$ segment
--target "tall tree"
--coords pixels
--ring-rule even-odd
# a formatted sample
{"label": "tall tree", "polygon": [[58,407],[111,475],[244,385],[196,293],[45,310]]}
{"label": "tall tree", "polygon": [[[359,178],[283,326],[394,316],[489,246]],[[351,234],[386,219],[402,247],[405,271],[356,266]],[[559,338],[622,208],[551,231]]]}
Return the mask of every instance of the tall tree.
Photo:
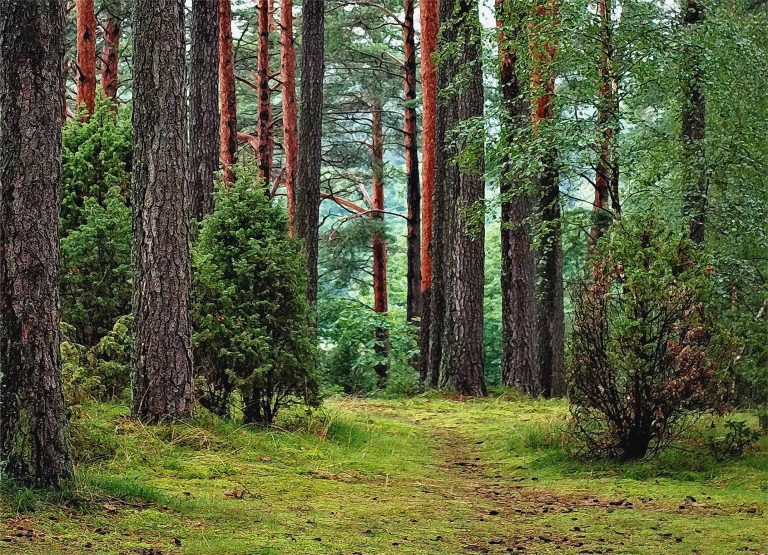
{"label": "tall tree", "polygon": [[105,4],[106,16],[104,23],[104,41],[102,53],[101,78],[101,85],[104,96],[111,99],[116,102],[117,98],[119,80],[118,79],[118,68],[122,18],[122,4],[121,0],[110,0]]}
{"label": "tall tree", "polygon": [[77,99],[78,109],[85,106],[88,117],[92,114],[95,108],[96,86],[96,22],[94,6],[94,0],[76,0],[77,42],[77,63],[78,69],[77,92]]}
{"label": "tall tree", "polygon": [[[421,0],[420,5],[422,112],[422,153],[421,204],[421,291],[420,374],[423,382],[428,379],[430,362],[429,354],[431,330],[432,247],[433,209],[435,161],[435,144],[437,100],[436,77],[434,58],[437,47],[438,15],[438,0]],[[436,378],[437,374],[433,372],[432,376]]]}
{"label": "tall tree", "polygon": [[134,288],[135,374],[133,381],[133,414],[147,423],[179,419],[191,415],[193,407],[191,334],[189,307],[190,301],[190,211],[189,200],[185,62],[185,0],[136,0],[134,16],[134,59],[133,162],[132,183]]}
{"label": "tall tree", "polygon": [[[381,227],[374,232],[373,239],[373,279],[374,311],[380,315],[385,315],[388,310],[387,269],[387,251],[386,238],[384,232],[384,212],[385,208],[384,187],[384,134],[382,124],[382,115],[383,107],[381,101],[377,99],[371,103],[372,133],[371,163],[372,171],[372,218],[380,223]],[[387,330],[384,326],[376,329],[377,349],[382,360],[376,367],[376,371],[380,388],[385,386],[388,372],[389,339]]]}
{"label": "tall tree", "polygon": [[60,258],[58,228],[62,148],[65,7],[63,0],[50,0],[20,3],[13,0],[0,0],[0,459],[3,463],[3,474],[42,486],[57,486],[73,476],[61,375],[60,344],[60,316],[58,282]]}
{"label": "tall tree", "polygon": [[541,393],[546,397],[565,394],[564,338],[563,259],[561,229],[561,215],[557,153],[551,131],[554,120],[554,96],[556,75],[554,64],[557,51],[556,32],[558,21],[558,0],[538,0],[534,10],[534,16],[530,26],[531,40],[531,93],[533,97],[532,116],[533,132],[541,142],[540,148],[539,173],[536,177],[538,206],[537,210],[540,221],[537,249],[537,363],[540,373]]}
{"label": "tall tree", "polygon": [[407,190],[407,301],[406,313],[408,321],[413,321],[421,315],[421,214],[421,196],[419,179],[418,142],[417,132],[418,118],[416,107],[417,89],[417,72],[414,15],[415,0],[405,0],[403,29],[404,37],[404,94],[405,102],[404,125],[405,167]]}
{"label": "tall tree", "polygon": [[295,52],[293,32],[293,0],[282,0],[280,8],[281,78],[282,86],[281,90],[282,102],[283,144],[284,155],[285,183],[290,230],[293,234],[295,215],[295,203],[294,194],[296,183],[298,149],[297,136],[298,115],[296,93],[295,68]]}
{"label": "tall tree", "polygon": [[484,217],[477,218],[474,212],[481,210],[484,191],[484,131],[467,132],[459,126],[477,126],[483,117],[484,101],[481,56],[481,31],[478,2],[474,0],[440,0],[439,17],[441,48],[452,53],[441,59],[437,71],[437,88],[448,93],[437,107],[435,193],[433,229],[435,271],[441,273],[440,286],[433,297],[432,334],[441,327],[442,337],[437,345],[439,357],[439,387],[454,390],[466,395],[485,395],[483,325],[484,270]]}
{"label": "tall tree", "polygon": [[299,141],[297,181],[294,195],[296,208],[295,231],[296,237],[303,241],[303,246],[307,259],[308,277],[308,297],[313,306],[316,302],[318,282],[318,257],[320,186],[322,150],[323,88],[324,66],[324,38],[325,0],[305,0],[303,7],[302,43],[301,60],[301,93],[298,130]]}
{"label": "tall tree", "polygon": [[700,25],[704,19],[705,9],[701,0],[683,0],[683,21],[684,29],[688,34],[684,49],[684,81],[682,123],[682,141],[686,168],[684,172],[687,179],[684,202],[684,216],[689,220],[689,237],[696,245],[704,242],[709,182],[703,149],[706,129],[706,103],[702,88],[703,82],[703,73],[698,47],[695,43]]}
{"label": "tall tree", "polygon": [[213,211],[213,198],[214,176],[219,166],[219,125],[220,119],[218,102],[219,28],[219,9],[217,0],[192,0],[192,15],[190,62],[190,135],[189,165],[192,208],[192,215],[199,219]]}
{"label": "tall tree", "polygon": [[232,32],[232,21],[231,0],[219,0],[219,64],[220,124],[220,161],[223,168],[223,178],[226,183],[232,183],[234,179],[234,165],[236,160],[237,142],[237,107],[235,83],[234,50]]}
{"label": "tall tree", "polygon": [[501,210],[501,237],[502,347],[501,370],[503,384],[518,388],[533,396],[538,395],[540,390],[536,351],[536,318],[535,263],[531,225],[534,209],[534,202],[530,185],[520,171],[516,171],[513,159],[524,136],[529,131],[530,111],[518,73],[519,43],[525,13],[518,8],[513,0],[496,0],[497,24],[499,28],[500,81],[502,96],[502,142],[503,170],[500,178]]}
{"label": "tall tree", "polygon": [[257,69],[258,83],[258,151],[260,174],[268,189],[271,176],[272,162],[271,88],[269,83],[270,77],[270,28],[272,5],[271,0],[259,0],[258,7],[258,65]]}

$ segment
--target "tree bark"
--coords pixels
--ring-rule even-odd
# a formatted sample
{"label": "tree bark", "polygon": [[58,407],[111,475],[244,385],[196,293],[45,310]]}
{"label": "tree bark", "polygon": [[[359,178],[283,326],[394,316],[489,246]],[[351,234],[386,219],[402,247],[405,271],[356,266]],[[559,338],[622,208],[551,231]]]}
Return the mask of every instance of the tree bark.
{"label": "tree bark", "polygon": [[408,321],[415,322],[421,315],[421,235],[420,231],[421,221],[421,196],[419,179],[418,142],[417,134],[418,118],[415,104],[417,95],[417,73],[414,16],[414,0],[404,0],[404,7],[404,96],[406,105],[404,116],[404,134],[405,168],[407,187],[407,299],[406,316]]}
{"label": "tree bark", "polygon": [[308,298],[311,304],[315,306],[317,299],[318,274],[320,175],[322,152],[323,82],[325,66],[324,61],[324,0],[305,0],[303,7],[302,43],[301,60],[301,90],[298,133],[299,143],[297,181],[294,195],[296,207],[295,232],[297,237],[302,241],[307,260],[308,276]]}
{"label": "tree bark", "polygon": [[[372,124],[372,211],[372,218],[380,223],[382,229],[376,231],[373,236],[373,276],[374,310],[378,315],[386,315],[388,308],[387,279],[387,252],[386,239],[383,232],[385,203],[384,196],[384,140],[382,122],[382,106],[380,101],[374,101],[371,106]],[[376,350],[382,361],[375,367],[379,387],[385,387],[388,373],[389,340],[387,328],[379,326],[376,330]]]}
{"label": "tree bark", "polygon": [[280,38],[281,46],[282,116],[283,120],[285,183],[290,231],[293,236],[295,213],[295,203],[294,194],[296,183],[298,149],[297,136],[297,122],[298,116],[296,94],[295,67],[295,51],[293,33],[293,0],[282,0],[280,16],[281,30]]}
{"label": "tree bark", "polygon": [[60,260],[58,226],[61,167],[64,84],[64,56],[65,12],[63,0],[48,0],[28,3],[0,0],[0,476],[15,478],[34,485],[56,487],[73,477],[73,465],[70,453],[65,402],[62,389],[60,350],[60,315],[58,282]]}
{"label": "tree bark", "polygon": [[96,23],[94,7],[94,0],[76,0],[77,30],[77,63],[78,67],[77,98],[78,110],[85,106],[87,116],[93,114],[95,107],[96,85]]}
{"label": "tree bark", "polygon": [[500,77],[503,113],[502,120],[503,159],[504,169],[500,180],[501,208],[501,236],[502,348],[501,371],[503,385],[517,388],[532,396],[538,396],[540,389],[536,350],[536,324],[535,260],[531,226],[535,203],[528,182],[513,169],[513,157],[520,139],[529,129],[530,108],[525,98],[518,75],[518,53],[517,44],[524,15],[514,5],[513,0],[496,0],[497,23],[499,29]]}
{"label": "tree bark", "polygon": [[[704,141],[706,129],[706,101],[702,90],[703,72],[699,56],[696,51],[696,45],[687,44],[684,51],[686,75],[684,77],[684,92],[682,116],[682,137],[685,165],[684,173],[689,181],[686,185],[684,204],[684,215],[689,221],[689,238],[698,245],[703,244],[705,236],[706,213],[708,205],[708,174],[705,165]],[[705,9],[700,0],[685,0],[683,8],[683,26],[691,35],[688,40],[694,40],[699,26],[704,19]]]}
{"label": "tree bark", "polygon": [[172,421],[191,416],[193,408],[192,364],[190,314],[190,199],[187,175],[187,132],[185,60],[184,0],[136,0],[134,16],[134,80],[132,204],[134,241],[133,260],[135,271],[134,288],[135,364],[133,383],[133,415],[146,422]]}
{"label": "tree bark", "polygon": [[217,0],[193,0],[192,15],[190,61],[190,152],[189,156],[190,186],[192,197],[192,215],[199,220],[214,210],[213,195],[215,174],[219,166],[219,123],[220,119],[218,102],[219,28],[219,9]]}
{"label": "tree bark", "polygon": [[[443,251],[434,261],[436,272],[442,274],[440,292],[442,302],[433,296],[433,303],[444,310],[443,314],[433,312],[432,327],[439,321],[444,321],[440,346],[439,387],[468,395],[485,395],[483,326],[484,268],[484,223],[474,224],[469,210],[481,210],[484,193],[484,133],[460,136],[457,141],[450,135],[458,125],[483,116],[484,102],[481,59],[481,35],[477,0],[440,0],[439,17],[441,44],[456,47],[456,55],[441,61],[437,73],[437,89],[453,93],[438,104],[436,133],[435,215],[434,222],[440,222],[440,229],[432,231],[438,247]],[[460,168],[456,160],[457,155],[468,152],[471,159],[463,160]]]}
{"label": "tree bark", "polygon": [[234,53],[232,31],[232,17],[230,0],[219,0],[219,73],[220,115],[220,161],[223,168],[223,179],[225,183],[233,183],[235,178],[234,167],[236,162],[237,140],[237,108],[234,65]]}
{"label": "tree bark", "polygon": [[111,99],[117,104],[119,52],[121,34],[122,14],[122,9],[121,0],[113,0],[106,5],[107,13],[106,19],[104,25],[104,44],[102,52],[101,79],[101,85],[104,96]]}
{"label": "tree bark", "polygon": [[[541,394],[547,398],[565,394],[564,341],[563,258],[561,236],[561,213],[556,149],[552,137],[544,136],[541,170],[536,179],[538,188],[538,214],[541,221],[537,250],[537,362],[540,372]],[[557,50],[555,35],[558,10],[557,0],[540,0],[535,10],[535,19],[531,26],[532,36],[531,89],[534,101],[532,120],[534,134],[538,134],[554,120],[554,109],[555,71],[553,66]]]}
{"label": "tree bark", "polygon": [[[434,58],[437,46],[438,12],[437,0],[420,0],[421,45],[422,109],[422,126],[421,233],[421,291],[420,374],[422,381],[428,382],[430,363],[431,312],[433,251],[432,242],[435,157],[436,109],[437,105],[436,76]],[[437,385],[430,382],[429,385]]]}
{"label": "tree bark", "polygon": [[265,188],[269,191],[269,184],[271,176],[272,160],[271,100],[271,91],[269,83],[269,76],[270,47],[269,43],[271,3],[269,0],[260,0],[258,6],[258,61],[257,65],[258,85],[258,150],[260,174],[263,180]]}

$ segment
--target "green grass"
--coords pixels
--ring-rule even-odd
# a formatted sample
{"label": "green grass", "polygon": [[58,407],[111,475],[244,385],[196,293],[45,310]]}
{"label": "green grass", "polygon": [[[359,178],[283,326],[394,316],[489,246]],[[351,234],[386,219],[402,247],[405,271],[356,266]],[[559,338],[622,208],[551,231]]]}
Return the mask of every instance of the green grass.
{"label": "green grass", "polygon": [[[716,463],[693,431],[676,448],[665,451],[657,460],[626,464],[578,462],[563,451],[568,407],[558,401],[532,401],[512,395],[463,402],[429,394],[409,400],[333,399],[314,415],[288,414],[276,429],[258,430],[204,416],[182,425],[148,427],[129,421],[126,407],[96,404],[80,411],[72,432],[78,456],[78,481],[71,489],[61,493],[43,493],[0,484],[0,552],[34,554],[52,553],[147,554],[364,554],[555,553],[721,554],[768,552],[768,445],[764,438],[756,451],[739,460]],[[696,429],[709,430],[707,422]]]}

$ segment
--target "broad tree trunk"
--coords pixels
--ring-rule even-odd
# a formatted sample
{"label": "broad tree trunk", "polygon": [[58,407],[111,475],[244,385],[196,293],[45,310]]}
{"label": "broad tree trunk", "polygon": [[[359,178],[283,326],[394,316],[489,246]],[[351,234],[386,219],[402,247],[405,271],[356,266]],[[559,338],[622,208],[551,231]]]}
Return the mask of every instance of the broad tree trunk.
{"label": "broad tree trunk", "polygon": [[63,0],[18,3],[4,0],[0,2],[0,459],[3,463],[0,476],[14,478],[36,485],[56,487],[73,477],[73,465],[70,453],[65,404],[62,388],[60,352],[60,316],[58,282],[60,258],[58,228],[61,166],[64,82],[64,42],[65,12]]}
{"label": "broad tree trunk", "polygon": [[282,110],[284,145],[285,184],[290,231],[293,235],[295,215],[295,205],[294,192],[296,184],[298,146],[297,137],[297,122],[298,116],[296,94],[295,67],[295,51],[293,33],[293,0],[282,0],[280,8],[280,22],[281,32],[280,36],[281,52]]}
{"label": "broad tree trunk", "polygon": [[[706,215],[708,203],[708,176],[705,163],[704,142],[706,127],[706,106],[704,94],[702,90],[703,74],[700,58],[695,44],[687,44],[684,51],[685,65],[682,119],[682,136],[685,167],[683,171],[689,181],[686,186],[684,204],[684,215],[689,221],[689,237],[696,244],[704,244]],[[698,27],[704,19],[705,9],[701,0],[684,0],[683,13],[684,29],[691,35],[686,41],[695,41]]]}
{"label": "broad tree trunk", "polygon": [[268,191],[271,176],[272,160],[271,100],[271,91],[269,83],[270,71],[269,65],[270,57],[270,47],[269,40],[271,15],[271,0],[259,0],[258,11],[258,62],[257,66],[258,82],[258,150],[260,174]]}
{"label": "broad tree trunk", "polygon": [[[565,394],[564,345],[563,257],[561,235],[561,216],[557,154],[552,137],[544,136],[541,171],[536,180],[538,188],[538,215],[540,219],[540,229],[537,247],[537,343],[537,363],[540,373],[541,394],[548,398]],[[532,116],[533,132],[537,135],[554,120],[554,107],[555,71],[553,66],[557,50],[555,35],[558,7],[557,0],[541,0],[535,11],[535,18],[531,25],[531,48],[532,52],[531,87],[534,102]]]}
{"label": "broad tree trunk", "polygon": [[[469,210],[483,210],[484,174],[483,133],[475,133],[458,139],[459,145],[449,136],[457,126],[474,118],[482,118],[484,105],[481,58],[481,42],[478,3],[474,0],[440,0],[439,17],[442,44],[456,46],[456,55],[442,61],[437,70],[437,89],[446,91],[458,88],[437,105],[436,164],[435,183],[440,192],[435,195],[435,222],[441,221],[440,230],[432,232],[442,253],[440,258],[435,257],[435,270],[442,275],[441,290],[443,314],[433,312],[432,326],[439,320],[444,321],[439,368],[439,387],[468,395],[485,395],[483,325],[484,269],[484,224],[474,225]],[[460,168],[455,157],[468,149],[476,159],[463,161]]]}
{"label": "broad tree trunk", "polygon": [[[372,173],[372,218],[380,222],[383,231],[374,233],[373,240],[373,279],[374,309],[377,314],[385,316],[388,311],[387,270],[387,253],[386,238],[383,232],[385,203],[384,196],[384,140],[382,122],[382,106],[380,101],[374,101],[371,106],[372,124],[372,149],[371,153]],[[385,387],[388,373],[389,340],[387,328],[383,327],[376,328],[377,351],[382,361],[376,367],[376,371],[379,387]]]}
{"label": "broad tree trunk", "polygon": [[[433,57],[437,49],[438,9],[437,0],[420,0],[422,104],[422,126],[421,233],[421,287],[420,374],[422,381],[428,382],[430,363],[431,313],[433,250],[432,243],[435,155],[436,111],[437,106],[436,75]],[[436,385],[436,382],[429,382],[429,385]]]}
{"label": "broad tree trunk", "polygon": [[218,102],[219,30],[219,9],[217,0],[194,0],[192,6],[191,46],[190,55],[190,163],[190,187],[192,198],[192,215],[199,220],[213,211],[214,176],[219,166],[219,123],[220,119]]}
{"label": "broad tree trunk", "polygon": [[318,272],[320,181],[322,150],[323,86],[324,68],[324,0],[304,0],[303,11],[301,65],[301,95],[298,132],[299,142],[297,181],[294,195],[296,207],[295,234],[302,242],[307,259],[308,277],[308,298],[313,306],[317,299]]}
{"label": "broad tree trunk", "polygon": [[77,98],[78,110],[85,106],[87,115],[93,114],[95,107],[96,85],[96,23],[94,7],[94,0],[76,0],[77,42],[77,63],[78,67]]}
{"label": "broad tree trunk", "polygon": [[418,118],[415,103],[417,96],[417,73],[414,16],[414,0],[404,0],[404,7],[404,90],[404,96],[406,104],[404,116],[405,169],[407,186],[407,307],[406,315],[409,322],[415,322],[421,315],[421,220],[421,196],[419,179],[418,142],[417,134]]}
{"label": "broad tree trunk", "polygon": [[101,78],[101,85],[104,96],[111,99],[116,103],[118,90],[118,75],[119,53],[121,33],[122,15],[123,13],[121,0],[112,0],[106,4],[107,12],[104,27],[104,43],[102,53]]}
{"label": "broad tree trunk", "polygon": [[136,0],[134,18],[134,60],[133,163],[132,183],[133,201],[133,229],[135,360],[133,384],[133,415],[146,422],[172,421],[190,416],[193,410],[192,363],[190,315],[190,194],[186,168],[188,162],[185,63],[184,0]]}
{"label": "broad tree trunk", "polygon": [[234,165],[236,161],[237,141],[237,109],[234,66],[234,53],[232,31],[231,0],[219,0],[219,74],[220,116],[220,161],[223,168],[223,178],[226,183],[235,182]]}
{"label": "broad tree trunk", "polygon": [[514,171],[512,159],[523,136],[529,129],[530,110],[517,74],[518,53],[517,42],[525,14],[515,7],[513,0],[497,0],[496,6],[499,31],[500,77],[503,107],[502,131],[504,167],[500,182],[501,206],[501,236],[502,348],[501,371],[504,385],[517,388],[533,396],[539,395],[540,389],[536,350],[536,290],[535,259],[532,236],[531,223],[534,212],[534,200],[530,186],[525,177]]}

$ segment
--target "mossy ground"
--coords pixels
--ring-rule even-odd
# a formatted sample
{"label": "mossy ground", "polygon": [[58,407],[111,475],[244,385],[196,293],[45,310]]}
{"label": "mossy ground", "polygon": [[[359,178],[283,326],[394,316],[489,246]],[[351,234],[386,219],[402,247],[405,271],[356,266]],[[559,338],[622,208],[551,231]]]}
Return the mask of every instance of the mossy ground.
{"label": "mossy ground", "polygon": [[94,405],[81,410],[72,434],[79,452],[78,481],[71,491],[47,495],[4,485],[0,492],[0,552],[31,554],[345,554],[582,553],[705,554],[768,553],[768,442],[764,439],[755,451],[738,461],[716,462],[692,439],[651,462],[586,464],[567,457],[560,444],[567,411],[563,402],[529,401],[509,396],[466,401],[426,396],[408,400],[330,400],[321,412],[282,419],[279,429],[255,430],[203,416],[185,425],[146,427],[129,420],[124,406]]}

